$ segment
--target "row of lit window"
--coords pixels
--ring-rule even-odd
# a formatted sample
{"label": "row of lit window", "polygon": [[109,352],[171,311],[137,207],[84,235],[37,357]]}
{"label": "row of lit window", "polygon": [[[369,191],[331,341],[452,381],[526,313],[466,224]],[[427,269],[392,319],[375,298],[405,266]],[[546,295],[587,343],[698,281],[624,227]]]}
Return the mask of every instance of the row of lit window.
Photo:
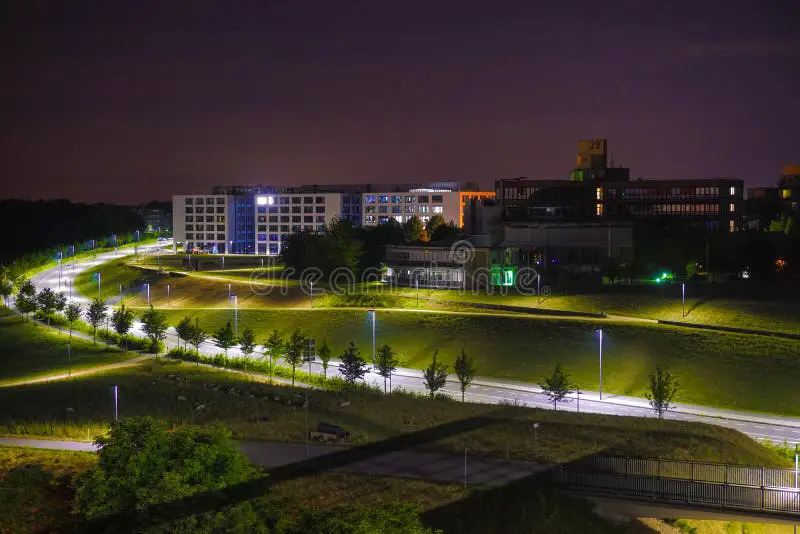
{"label": "row of lit window", "polygon": [[[386,216],[382,216],[366,215],[364,218],[364,222],[368,224],[384,224],[389,222],[390,217]],[[409,219],[412,217],[407,217],[396,215],[391,217],[391,218],[400,223],[405,222],[405,220]],[[423,216],[419,217],[422,222],[426,222],[431,218],[427,216]]]}
{"label": "row of lit window", "polygon": [[205,234],[197,233],[199,234],[190,233],[186,233],[185,238],[187,241],[197,239],[204,239],[208,241],[214,240],[221,241],[225,241],[225,233],[215,234],[211,233]]}
{"label": "row of lit window", "polygon": [[185,197],[185,205],[200,205],[207,204],[205,205],[221,204],[225,204],[225,197],[208,197],[204,198],[196,197]]}
{"label": "row of lit window", "polygon": [[[212,224],[206,225],[200,224],[194,225],[188,223],[185,227],[185,231],[189,232],[198,231],[215,231],[215,226]],[[216,231],[221,232],[225,232],[225,225],[216,225],[216,230]]]}
{"label": "row of lit window", "polygon": [[200,222],[214,223],[212,222],[225,223],[225,216],[220,216],[206,215],[205,217],[201,215],[194,216],[192,215],[185,215],[185,223]]}
{"label": "row of lit window", "polygon": [[364,202],[367,204],[373,204],[377,203],[382,204],[393,203],[391,204],[408,203],[412,203],[417,202],[421,203],[436,202],[443,202],[443,195],[423,195],[415,196],[407,195],[403,196],[399,195],[364,195]]}
{"label": "row of lit window", "polygon": [[[440,214],[443,213],[443,208],[441,205],[427,206],[421,206],[409,205],[407,206],[391,206],[391,213],[395,214],[402,213],[427,213],[431,212]],[[376,208],[378,213],[389,213],[390,206],[367,206],[365,209],[365,213],[376,213]]]}
{"label": "row of lit window", "polygon": [[[210,207],[206,208],[202,206],[193,207],[191,206],[185,206],[185,213],[190,214],[195,213],[199,214],[206,213],[215,213],[215,207]],[[221,214],[225,214],[225,206],[216,206],[216,213]]]}
{"label": "row of lit window", "polygon": [[264,223],[268,222],[272,223],[281,222],[291,222],[296,223],[303,222],[308,223],[312,222],[323,223],[325,222],[325,215],[309,216],[310,215],[303,216],[285,216],[287,215],[278,216],[272,215],[268,217],[264,215],[260,215],[257,219],[257,223]]}
{"label": "row of lit window", "polygon": [[257,213],[263,214],[264,213],[304,213],[308,214],[313,213],[325,213],[325,206],[295,206],[269,207],[262,206],[257,209]]}

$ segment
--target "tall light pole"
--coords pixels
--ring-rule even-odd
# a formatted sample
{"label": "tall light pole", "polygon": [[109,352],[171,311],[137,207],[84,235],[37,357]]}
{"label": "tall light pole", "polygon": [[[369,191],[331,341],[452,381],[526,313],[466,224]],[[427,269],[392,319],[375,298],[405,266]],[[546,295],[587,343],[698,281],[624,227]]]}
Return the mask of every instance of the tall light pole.
{"label": "tall light pole", "polygon": [[171,291],[170,284],[167,284],[167,290],[168,304],[168,308],[171,304]]}
{"label": "tall light pole", "polygon": [[603,332],[602,328],[598,330],[599,336],[599,397],[602,401],[603,368],[602,360],[603,338]]}
{"label": "tall light pole", "polygon": [[310,290],[309,294],[310,302],[310,307],[313,308],[313,281],[310,281]]}
{"label": "tall light pole", "polygon": [[115,421],[119,420],[118,419],[118,385],[114,385],[113,387],[114,393],[114,409]]}
{"label": "tall light pole", "polygon": [[228,289],[229,299],[231,298],[232,294],[232,290],[231,283],[228,284]]}
{"label": "tall light pole", "polygon": [[537,272],[537,304],[541,304],[541,274]]}
{"label": "tall light pole", "polygon": [[71,341],[68,341],[67,345],[67,349],[68,369],[68,376],[71,377]]}
{"label": "tall light pole", "polygon": [[97,272],[98,288],[98,298],[100,297],[101,293],[101,272]]}
{"label": "tall light pole", "polygon": [[62,258],[63,254],[60,250],[59,252],[58,263],[59,273],[58,277],[59,277],[58,281],[59,289],[61,288],[62,270]]}
{"label": "tall light pole", "polygon": [[685,317],[685,282],[682,282],[681,286],[682,298],[682,317]]}
{"label": "tall light pole", "polygon": [[418,278],[415,278],[416,299],[416,307],[419,308],[419,291]]}
{"label": "tall light pole", "polygon": [[150,283],[145,283],[146,288],[147,304],[149,307],[150,303]]}
{"label": "tall light pole", "polygon": [[237,337],[238,335],[238,300],[236,295],[232,295],[231,298],[234,308],[234,332]]}
{"label": "tall light pole", "polygon": [[371,326],[372,328],[372,358],[373,366],[376,359],[376,309],[372,309],[367,312],[371,315],[372,324]]}
{"label": "tall light pole", "polygon": [[224,253],[221,257],[222,263],[222,269],[224,272],[225,268],[225,258]]}

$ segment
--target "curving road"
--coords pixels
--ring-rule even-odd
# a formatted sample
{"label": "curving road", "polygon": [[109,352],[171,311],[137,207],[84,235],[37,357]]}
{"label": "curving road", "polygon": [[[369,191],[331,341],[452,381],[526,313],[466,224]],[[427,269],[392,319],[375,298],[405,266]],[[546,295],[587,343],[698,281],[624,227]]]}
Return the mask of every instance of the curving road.
{"label": "curving road", "polygon": [[[728,427],[742,432],[756,439],[768,439],[774,442],[800,443],[800,419],[755,413],[728,410],[684,404],[678,404],[664,416],[669,419],[700,422]],[[537,386],[525,383],[478,377],[467,390],[465,397],[468,401],[486,403],[515,403],[538,408],[551,409],[552,405]],[[564,410],[637,417],[653,417],[654,413],[645,399],[639,398],[605,394],[601,401],[597,392],[583,391],[580,396],[567,403],[562,403],[559,409]],[[76,301],[86,303],[88,299],[72,291],[72,282],[77,274],[113,259],[133,254],[131,248],[100,254],[94,259],[72,264],[66,261],[59,276],[59,267],[54,267],[30,278],[38,288],[49,287],[66,294]],[[403,388],[407,390],[425,392],[421,370],[399,368],[392,377],[392,388]],[[171,241],[139,247],[141,253],[152,253],[170,246]],[[458,384],[453,375],[443,392],[460,399]],[[202,353],[212,355],[221,351],[212,342],[206,342],[199,348]],[[365,378],[367,382],[383,387],[383,378],[371,371]],[[173,328],[168,332],[167,347],[178,347],[178,338]],[[321,372],[321,364],[314,362],[304,365],[304,371]],[[331,376],[338,376],[337,361],[333,359],[327,373]],[[143,335],[139,322],[134,325],[133,333]],[[236,349],[231,349],[228,355],[242,357]]]}

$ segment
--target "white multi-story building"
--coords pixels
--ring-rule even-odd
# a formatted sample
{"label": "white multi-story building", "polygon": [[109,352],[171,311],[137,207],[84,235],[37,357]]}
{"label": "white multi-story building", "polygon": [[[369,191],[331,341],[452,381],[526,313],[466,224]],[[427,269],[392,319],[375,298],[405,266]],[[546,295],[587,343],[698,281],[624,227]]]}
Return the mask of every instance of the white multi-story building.
{"label": "white multi-story building", "polygon": [[429,188],[410,189],[406,192],[391,192],[365,193],[362,197],[363,226],[375,226],[388,222],[391,218],[402,224],[415,215],[426,223],[432,216],[437,214],[442,216],[446,224],[452,223],[458,227],[463,227],[463,221],[464,208],[471,199],[494,198],[494,192],[458,191],[460,190]]}
{"label": "white multi-story building", "polygon": [[255,232],[256,254],[278,255],[283,244],[291,233],[302,231],[324,231],[326,226],[338,218],[342,218],[342,210],[343,193],[290,193],[288,194],[264,194],[255,196]]}
{"label": "white multi-story building", "polygon": [[291,192],[287,193],[186,195],[173,195],[173,236],[176,242],[183,244],[186,250],[214,253],[253,253],[265,255],[277,255],[290,234],[301,231],[324,231],[325,227],[336,219],[348,216],[360,210],[360,198],[350,193]]}
{"label": "white multi-story building", "polygon": [[231,250],[234,239],[232,216],[234,205],[234,195],[174,195],[173,200],[173,236],[175,241],[183,243],[186,250],[200,250],[217,253],[225,253]]}

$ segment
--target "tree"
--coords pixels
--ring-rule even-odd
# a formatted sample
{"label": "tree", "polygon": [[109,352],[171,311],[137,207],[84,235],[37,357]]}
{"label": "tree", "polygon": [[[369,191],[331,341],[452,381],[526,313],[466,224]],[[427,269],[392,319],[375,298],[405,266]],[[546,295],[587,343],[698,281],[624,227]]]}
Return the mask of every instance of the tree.
{"label": "tree", "polygon": [[404,235],[406,242],[410,242],[425,241],[427,236],[424,225],[419,217],[413,214],[403,225]]}
{"label": "tree", "polygon": [[461,353],[456,359],[454,363],[454,369],[459,381],[461,393],[462,393],[462,403],[465,399],[465,392],[467,388],[473,380],[476,374],[476,370],[473,358],[467,356],[463,347]]}
{"label": "tree", "polygon": [[269,365],[270,379],[272,379],[273,361],[275,357],[280,355],[284,348],[284,340],[276,328],[264,341],[263,343],[269,354]]}
{"label": "tree", "polygon": [[[198,493],[215,491],[251,480],[258,475],[243,454],[237,451],[228,431],[219,427],[208,428],[182,427],[170,432],[166,423],[147,417],[133,417],[112,423],[108,435],[96,437],[98,462],[76,480],[75,507],[78,512],[89,519],[116,514],[138,514],[148,506],[166,503]],[[252,531],[260,520],[247,501],[221,513],[204,512],[180,519],[168,525],[161,525],[158,530],[166,532],[195,532]],[[241,524],[249,518],[249,524]]]}
{"label": "tree", "polygon": [[213,334],[213,341],[218,347],[223,349],[226,357],[228,353],[228,350],[236,344],[236,337],[232,327],[231,321],[229,320]]}
{"label": "tree", "polygon": [[552,402],[555,410],[557,410],[557,403],[562,401],[575,390],[575,386],[569,381],[569,375],[563,371],[561,364],[557,364],[552,375],[553,376],[543,378],[539,385]]}
{"label": "tree", "polygon": [[247,372],[247,361],[252,353],[254,352],[256,344],[255,342],[256,338],[255,332],[249,328],[245,328],[240,335],[238,340],[241,351],[244,357],[245,367],[245,372]]}
{"label": "tree", "polygon": [[433,241],[433,237],[440,226],[445,226],[446,222],[444,218],[441,214],[435,214],[430,217],[425,226],[428,235]]}
{"label": "tree", "polygon": [[16,306],[20,312],[24,314],[27,317],[30,313],[34,313],[38,309],[38,304],[36,296],[36,289],[33,283],[29,280],[25,279],[20,283],[16,300]]}
{"label": "tree", "polygon": [[668,411],[672,405],[672,401],[679,388],[679,384],[676,378],[668,371],[664,371],[657,365],[656,372],[649,375],[649,380],[650,384],[645,396],[660,419],[663,419],[664,413]]}
{"label": "tree", "polygon": [[87,319],[90,325],[93,329],[93,342],[96,342],[96,333],[98,328],[106,318],[108,308],[104,300],[97,296],[91,303],[87,311]]}
{"label": "tree", "polygon": [[297,328],[291,335],[286,344],[286,352],[285,357],[292,369],[292,385],[295,385],[295,378],[296,368],[302,364],[307,341],[307,337]]}
{"label": "tree", "polygon": [[327,378],[327,371],[332,355],[332,350],[328,345],[326,339],[323,339],[323,343],[318,350],[318,355],[321,361],[323,371],[323,375],[326,380]]}
{"label": "tree", "polygon": [[66,303],[66,297],[62,294],[56,292],[49,288],[43,288],[36,296],[36,301],[38,305],[38,308],[44,318],[46,318],[49,327],[52,315],[57,311],[63,310]]}
{"label": "tree", "polygon": [[197,358],[197,364],[199,365],[200,356],[199,351],[199,346],[207,340],[208,336],[199,323],[199,319],[196,317],[194,322],[191,326],[188,339],[189,343],[195,347]]}
{"label": "tree", "polygon": [[427,368],[423,370],[423,375],[425,387],[429,390],[431,398],[433,397],[437,391],[445,387],[447,378],[447,365],[438,361],[438,349],[434,353],[431,363]]}
{"label": "tree", "polygon": [[184,341],[184,349],[186,349],[191,335],[192,329],[192,322],[190,317],[186,316],[175,326],[176,333],[179,339]]}
{"label": "tree", "polygon": [[344,350],[341,356],[341,362],[339,370],[344,380],[352,386],[356,380],[362,380],[368,369],[368,367],[364,359],[360,356],[360,352],[357,346],[351,341]]}
{"label": "tree", "polygon": [[384,380],[384,395],[387,391],[387,380],[391,381],[391,375],[396,369],[399,362],[397,357],[392,348],[385,344],[377,350],[375,366],[379,374]]}
{"label": "tree", "polygon": [[70,302],[67,306],[64,313],[69,327],[69,335],[70,341],[72,336],[72,327],[74,322],[80,319],[82,312],[82,308],[80,304],[75,302]]}
{"label": "tree", "polygon": [[118,308],[114,310],[111,316],[112,325],[115,331],[120,337],[119,344],[127,351],[126,336],[133,324],[135,316],[134,312],[123,304],[121,304]]}
{"label": "tree", "polygon": [[432,241],[438,241],[450,239],[457,237],[460,232],[460,228],[452,222],[447,222],[449,223],[440,225],[436,228],[435,232],[429,235],[429,239]]}
{"label": "tree", "polygon": [[157,354],[167,336],[168,325],[166,313],[157,310],[151,305],[149,309],[144,312],[141,317],[143,330],[151,342],[151,351]]}

